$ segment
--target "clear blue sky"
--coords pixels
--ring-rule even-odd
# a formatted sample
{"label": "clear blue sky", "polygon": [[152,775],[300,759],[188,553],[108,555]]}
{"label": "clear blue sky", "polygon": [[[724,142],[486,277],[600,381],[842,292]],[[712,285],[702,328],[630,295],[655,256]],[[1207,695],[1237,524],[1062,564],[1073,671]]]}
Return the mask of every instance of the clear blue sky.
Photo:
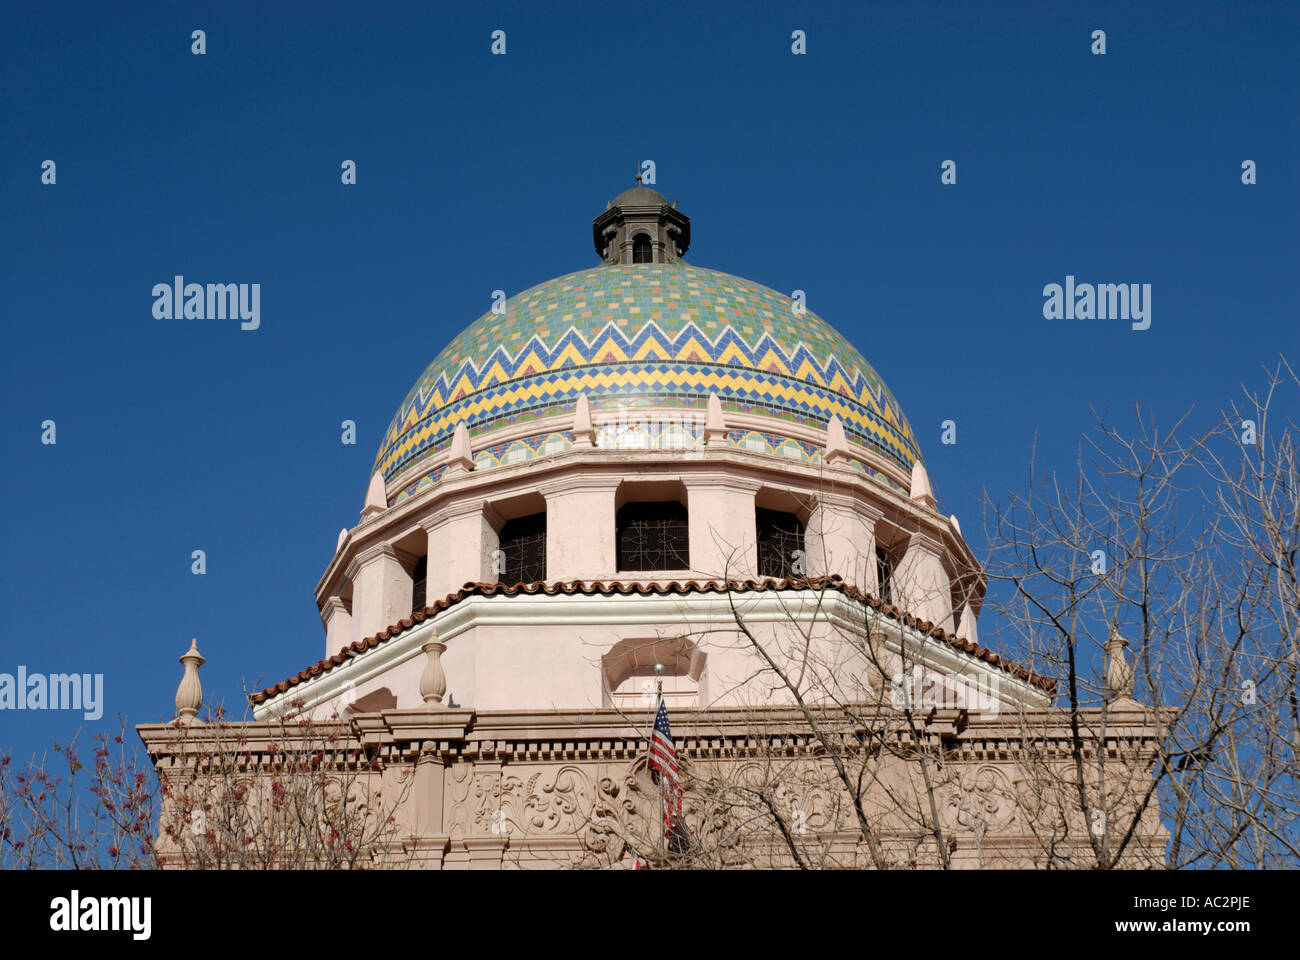
{"label": "clear blue sky", "polygon": [[[649,158],[657,161],[658,187],[693,219],[690,261],[793,291],[858,345],[904,405],[945,508],[977,533],[976,493],[1021,486],[1036,431],[1047,463],[1064,465],[1093,405],[1121,409],[1140,399],[1170,418],[1193,403],[1208,415],[1281,349],[1297,357],[1299,4],[905,3],[802,7],[767,4],[242,4],[7,4],[0,16],[0,307],[4,321],[0,560],[0,671],[105,673],[106,713],[139,722],[170,717],[182,651],[199,637],[205,690],[240,709],[239,684],[274,682],[321,656],[324,638],[311,593],[343,527],[356,524],[379,436],[416,376],[454,334],[487,308],[493,288],[514,292],[595,263],[589,222]],[[243,333],[234,321],[154,320],[151,287],[180,273],[193,280],[261,283],[261,330]],[[1152,329],[1135,333],[1122,321],[1044,321],[1042,287],[1070,273],[1081,281],[1151,283]],[[22,756],[81,725],[78,714],[0,712],[0,745]],[[507,56],[490,56],[490,31],[507,30]],[[939,445],[939,423],[957,420],[958,444]],[[339,443],[342,419],[358,423],[358,445]],[[808,55],[790,54],[794,28],[807,30]],[[957,185],[940,185],[940,163],[957,161]],[[57,421],[57,446],[39,443],[44,419]],[[1091,55],[1091,31],[1106,30],[1107,55]],[[357,186],[339,183],[345,159],[358,163]],[[193,549],[206,550],[207,575],[190,574]],[[194,28],[206,30],[207,54],[189,52]],[[1258,185],[1240,183],[1245,159],[1258,163]],[[57,162],[57,185],[39,182],[45,159]]]}

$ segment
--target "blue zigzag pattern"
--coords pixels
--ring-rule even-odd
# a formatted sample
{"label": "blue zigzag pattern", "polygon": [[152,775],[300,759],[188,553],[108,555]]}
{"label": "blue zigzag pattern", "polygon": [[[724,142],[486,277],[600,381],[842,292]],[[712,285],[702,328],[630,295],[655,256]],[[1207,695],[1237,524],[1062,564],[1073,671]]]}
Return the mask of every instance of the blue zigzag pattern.
{"label": "blue zigzag pattern", "polygon": [[[589,341],[571,327],[551,348],[536,334],[514,354],[499,346],[481,365],[467,359],[449,378],[441,371],[431,383],[426,373],[407,396],[385,435],[382,451],[388,450],[415,408],[417,422],[438,409],[452,405],[451,395],[463,378],[473,385],[465,397],[485,389],[484,378],[499,364],[506,377],[493,380],[492,387],[519,379],[521,367],[534,355],[544,368],[524,375],[532,377],[579,366],[601,366],[602,360],[594,354],[611,342],[624,354],[631,358],[652,338],[673,358],[693,339],[707,352],[697,360],[677,362],[710,364],[734,346],[747,362],[730,364],[773,374],[757,365],[770,353],[776,356],[793,377],[807,362],[823,382],[804,381],[826,390],[840,376],[849,387],[854,402],[865,394],[872,399],[878,417],[887,406],[899,423],[904,422],[897,404],[875,372],[858,368],[849,371],[834,354],[822,362],[801,341],[791,355],[767,332],[753,348],[729,325],[712,340],[694,323],[688,323],[672,338],[657,323],[649,320],[631,339],[612,321]],[[558,359],[571,347],[585,360],[580,364],[569,358],[557,366]],[[664,360],[648,357],[643,361],[617,361],[659,364]],[[430,409],[436,397],[442,402]]]}

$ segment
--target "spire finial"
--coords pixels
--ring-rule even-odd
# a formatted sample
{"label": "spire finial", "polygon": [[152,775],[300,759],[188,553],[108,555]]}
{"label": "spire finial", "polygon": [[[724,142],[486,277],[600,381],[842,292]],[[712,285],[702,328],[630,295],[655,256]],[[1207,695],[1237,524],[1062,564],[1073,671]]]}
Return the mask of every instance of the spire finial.
{"label": "spire finial", "polygon": [[438,641],[436,632],[433,632],[430,639],[421,646],[426,655],[426,663],[419,681],[419,689],[422,699],[433,708],[440,706],[447,688],[447,682],[440,658],[446,650],[446,645]]}
{"label": "spire finial", "polygon": [[192,639],[191,648],[178,659],[184,665],[185,671],[176,693],[175,704],[179,719],[185,723],[199,722],[196,717],[202,702],[202,690],[197,670],[206,661],[198,651],[196,639]]}
{"label": "spire finial", "polygon": [[1106,683],[1113,697],[1120,699],[1132,698],[1135,678],[1135,669],[1127,663],[1123,650],[1128,646],[1128,641],[1120,635],[1115,625],[1111,625],[1105,647],[1109,661],[1106,674]]}

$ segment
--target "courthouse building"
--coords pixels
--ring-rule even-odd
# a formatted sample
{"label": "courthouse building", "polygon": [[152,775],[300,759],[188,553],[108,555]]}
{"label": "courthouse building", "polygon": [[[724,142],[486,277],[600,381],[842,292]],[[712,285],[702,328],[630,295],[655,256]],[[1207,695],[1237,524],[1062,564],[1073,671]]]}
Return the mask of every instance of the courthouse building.
{"label": "courthouse building", "polygon": [[[858,348],[796,298],[753,281],[686,263],[692,222],[657,191],[638,185],[612,200],[591,224],[597,265],[541,283],[496,305],[447,344],[404,397],[382,439],[357,524],[343,530],[315,590],[324,635],[321,659],[251,697],[255,720],[243,725],[254,743],[288,715],[337,726],[344,740],[376,759],[377,783],[404,783],[383,852],[428,868],[791,864],[812,848],[827,866],[939,865],[943,843],[954,866],[1045,866],[1090,843],[1083,814],[1049,782],[1069,734],[1056,700],[1056,683],[981,645],[978,626],[986,582],[955,518],[939,513],[916,436],[894,396]],[[646,739],[661,684],[686,788],[682,826],[670,843],[657,836],[659,790],[645,768]],[[1091,747],[1142,770],[1154,746],[1153,716],[1119,688]],[[176,769],[175,724],[139,728],[162,775]],[[1142,863],[1160,859],[1165,835],[1151,806],[1131,848]],[[177,704],[185,724],[198,708],[195,650]],[[872,356],[890,356],[887,327],[862,324]],[[853,793],[865,770],[879,783]],[[937,376],[925,389],[951,389]]]}

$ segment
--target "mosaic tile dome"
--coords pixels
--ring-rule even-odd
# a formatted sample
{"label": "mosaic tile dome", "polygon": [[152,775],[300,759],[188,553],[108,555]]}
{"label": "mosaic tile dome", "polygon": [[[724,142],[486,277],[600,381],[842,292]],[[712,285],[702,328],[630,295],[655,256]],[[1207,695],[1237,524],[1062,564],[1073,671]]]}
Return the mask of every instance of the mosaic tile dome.
{"label": "mosaic tile dome", "polygon": [[[553,414],[572,412],[580,395],[587,393],[594,413],[616,404],[704,410],[709,393],[717,393],[725,410],[772,416],[770,431],[733,431],[728,441],[739,447],[819,462],[821,447],[782,435],[781,423],[794,421],[822,429],[838,413],[850,442],[885,456],[908,474],[920,454],[913,434],[892,394],[857,349],[815,314],[793,315],[790,297],[746,279],[680,263],[606,264],[549,280],[507,300],[504,315],[487,312],[450,342],[413,386],[387,429],[374,466],[389,481],[445,447],[462,420],[469,428],[478,467],[558,452],[573,443],[568,431],[549,432],[541,422]],[[531,419],[539,420],[538,435],[496,448],[489,443],[493,431]],[[436,472],[420,476],[392,498],[395,503],[438,480]]]}

